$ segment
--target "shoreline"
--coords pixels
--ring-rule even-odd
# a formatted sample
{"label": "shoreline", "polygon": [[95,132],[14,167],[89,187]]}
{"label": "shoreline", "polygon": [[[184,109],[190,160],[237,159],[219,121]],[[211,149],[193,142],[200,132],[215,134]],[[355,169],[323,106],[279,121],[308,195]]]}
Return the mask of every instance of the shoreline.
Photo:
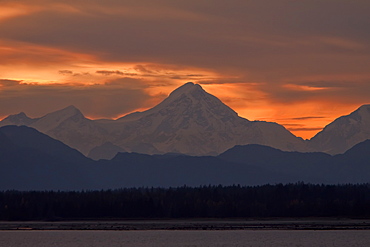
{"label": "shoreline", "polygon": [[127,231],[154,230],[370,230],[370,219],[337,219],[333,218],[325,219],[295,219],[286,218],[282,219],[202,219],[169,219],[113,220],[108,220],[62,221],[0,221],[0,231],[40,231],[68,230]]}

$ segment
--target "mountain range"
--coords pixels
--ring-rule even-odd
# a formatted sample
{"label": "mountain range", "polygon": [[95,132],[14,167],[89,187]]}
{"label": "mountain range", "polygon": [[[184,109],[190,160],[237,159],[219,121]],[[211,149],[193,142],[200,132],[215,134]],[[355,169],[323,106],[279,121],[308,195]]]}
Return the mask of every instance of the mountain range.
{"label": "mountain range", "polygon": [[302,182],[319,184],[358,183],[370,183],[370,139],[358,144],[343,154],[333,155],[317,152],[311,153],[289,152],[257,144],[241,145],[236,146],[216,156],[190,156],[179,154],[159,154],[153,155],[133,153],[119,153],[113,159],[95,161],[86,157],[76,150],[32,128],[24,126],[5,126],[0,128],[0,190],[89,190],[112,189],[126,187],[166,187],[212,185],[230,185],[234,184],[247,185],[253,185]]}
{"label": "mountain range", "polygon": [[358,143],[370,138],[370,105],[364,105],[349,115],[338,118],[310,140],[304,140],[295,136],[281,125],[272,122],[256,121],[250,121],[240,116],[214,96],[208,93],[199,84],[187,83],[172,92],[165,100],[156,106],[144,112],[136,112],[115,120],[88,120],[74,105],[38,118],[30,118],[23,112],[15,115],[11,115],[1,121],[0,126],[13,125],[19,126],[23,125],[31,127],[53,138],[61,141],[67,145],[96,160],[101,159],[112,159],[118,152],[133,152],[147,154],[159,154],[174,153],[199,156],[218,155],[237,145],[257,144],[272,147],[284,151],[315,152],[325,152],[329,154],[336,154],[343,153]]}

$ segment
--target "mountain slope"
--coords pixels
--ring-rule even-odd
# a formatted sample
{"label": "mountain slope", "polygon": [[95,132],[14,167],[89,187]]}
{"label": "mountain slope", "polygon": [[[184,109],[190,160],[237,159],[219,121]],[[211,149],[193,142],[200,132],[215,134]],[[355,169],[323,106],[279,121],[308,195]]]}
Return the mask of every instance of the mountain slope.
{"label": "mountain slope", "polygon": [[300,181],[310,183],[336,184],[341,183],[370,183],[370,141],[366,141],[357,145],[343,154],[334,156],[322,153],[310,153],[286,152],[269,147],[255,144],[235,147],[218,156],[204,156],[198,157],[172,154],[160,155],[152,155],[132,153],[120,153],[111,160],[93,161],[58,141],[29,127],[8,126],[0,128],[0,190],[16,189],[21,190],[57,190],[112,189],[126,187],[155,187],[216,185],[220,184],[225,185],[239,184],[244,185],[258,185],[270,183],[292,183]]}
{"label": "mountain slope", "polygon": [[0,128],[1,134],[8,138],[10,142],[18,147],[30,149],[37,150],[46,154],[54,157],[58,157],[65,161],[76,162],[76,163],[80,162],[85,163],[89,161],[86,157],[76,150],[71,148],[63,143],[57,140],[55,140],[46,135],[41,133],[35,129],[29,127],[23,126],[5,126]]}
{"label": "mountain slope", "polygon": [[27,117],[25,121],[22,113],[15,115],[9,117],[0,122],[0,126],[13,125],[21,126],[22,125],[28,126],[36,129],[41,132],[50,136],[51,137],[61,141],[69,146],[78,150],[84,154],[87,155],[91,149],[106,142],[107,132],[93,121],[84,117],[82,113],[74,106],[69,106],[65,108],[48,114],[40,118],[32,119]]}
{"label": "mountain slope", "polygon": [[0,190],[16,189],[19,190],[77,190],[94,188],[95,181],[92,178],[93,165],[92,161],[59,141],[53,139],[46,135],[41,133],[34,129],[23,126],[19,127],[15,126],[6,126],[0,128]]}
{"label": "mountain slope", "polygon": [[[115,124],[121,123],[121,131],[117,137],[111,142],[127,150],[146,153],[180,153],[192,155],[216,155],[236,145],[241,144],[256,143],[271,146],[285,150],[304,150],[304,142],[293,135],[283,127],[277,124],[264,122],[252,121],[239,117],[236,112],[224,104],[217,98],[203,90],[199,84],[187,83],[174,91],[161,103],[148,111],[131,114],[122,118],[117,120]],[[134,150],[133,147],[146,144],[148,148],[147,150]]]}
{"label": "mountain slope", "polygon": [[[34,128],[78,150],[87,156],[90,152],[95,159],[111,157],[120,150],[149,154],[180,153],[191,155],[216,155],[236,145],[255,144],[267,145],[283,150],[293,150],[306,151],[306,144],[302,139],[296,137],[282,126],[275,123],[252,121],[239,117],[236,112],[224,104],[216,97],[208,93],[199,85],[191,83],[187,83],[172,92],[165,100],[156,106],[146,111],[133,113],[116,120],[88,120],[78,109],[73,106],[51,113],[37,119],[31,119],[21,114],[15,115],[18,117],[9,117],[0,122],[0,126],[7,124],[21,125],[23,124]],[[103,145],[109,142],[113,145]]]}
{"label": "mountain slope", "polygon": [[287,175],[294,178],[298,181],[303,181],[315,183],[337,183],[336,179],[337,175],[336,170],[337,166],[333,162],[333,157],[324,153],[310,153],[288,152],[261,145],[251,144],[252,145],[236,146],[219,155],[218,157],[223,160],[247,165],[252,165],[269,171]]}
{"label": "mountain slope", "polygon": [[24,112],[20,112],[22,113],[11,115],[10,115],[1,121],[0,122],[0,128],[1,126],[12,125],[18,125],[16,126],[26,125],[26,126],[30,125],[34,122],[38,120],[37,119],[33,119],[28,117]]}
{"label": "mountain slope", "polygon": [[309,143],[312,149],[324,152],[331,154],[336,154],[343,153],[355,145],[366,140],[366,139],[370,139],[370,105],[363,105],[355,111],[348,115],[340,117],[328,125],[320,132],[311,139]]}

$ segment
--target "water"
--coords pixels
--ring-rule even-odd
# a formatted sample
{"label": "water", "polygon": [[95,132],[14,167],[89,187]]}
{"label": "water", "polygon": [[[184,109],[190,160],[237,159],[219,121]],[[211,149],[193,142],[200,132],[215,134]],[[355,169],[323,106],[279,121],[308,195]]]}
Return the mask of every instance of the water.
{"label": "water", "polygon": [[75,230],[73,231],[0,231],[0,247],[7,247],[79,247],[165,247],[244,247],[251,246],[255,247],[284,246],[305,247],[318,246],[328,247],[333,246],[338,247],[343,246],[347,247],[352,246],[368,246],[370,242],[370,231],[364,230],[335,230],[325,231],[303,230],[299,231],[289,230],[266,230],[208,231],[189,231],[179,230],[175,231],[161,230],[131,231],[83,231]]}

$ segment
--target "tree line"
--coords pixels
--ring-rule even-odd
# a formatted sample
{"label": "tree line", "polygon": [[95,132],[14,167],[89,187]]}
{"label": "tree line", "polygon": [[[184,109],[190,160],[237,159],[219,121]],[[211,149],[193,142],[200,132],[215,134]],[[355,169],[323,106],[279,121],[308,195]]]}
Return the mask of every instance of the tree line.
{"label": "tree line", "polygon": [[6,191],[0,192],[0,220],[58,220],[121,219],[175,218],[227,218],[231,217],[246,218],[281,217],[370,217],[370,184],[320,185],[297,183],[295,184],[284,184],[253,186],[213,186],[166,188],[126,188],[114,190],[90,191]]}

